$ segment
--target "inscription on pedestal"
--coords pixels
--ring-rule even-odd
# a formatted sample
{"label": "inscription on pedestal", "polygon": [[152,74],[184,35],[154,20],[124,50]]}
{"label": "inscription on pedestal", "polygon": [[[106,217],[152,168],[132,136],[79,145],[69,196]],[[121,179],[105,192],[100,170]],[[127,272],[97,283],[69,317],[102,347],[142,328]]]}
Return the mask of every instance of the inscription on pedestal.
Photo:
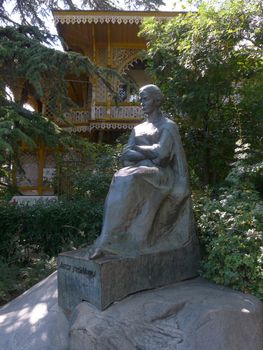
{"label": "inscription on pedestal", "polygon": [[60,254],[58,258],[58,300],[59,304],[66,312],[70,312],[82,301],[88,301],[102,311],[114,302],[122,299],[128,295],[138,291],[155,288],[198,276],[199,260],[199,252],[197,244],[191,244],[176,250],[142,255],[132,258],[115,256],[110,258],[104,258],[92,260],[85,256],[85,250],[73,251]]}
{"label": "inscription on pedestal", "polygon": [[94,278],[96,276],[96,272],[94,271],[88,270],[88,269],[84,267],[80,267],[74,266],[67,264],[61,262],[59,266],[58,267],[59,269],[63,269],[69,271],[73,273],[77,273],[85,275],[89,278]]}

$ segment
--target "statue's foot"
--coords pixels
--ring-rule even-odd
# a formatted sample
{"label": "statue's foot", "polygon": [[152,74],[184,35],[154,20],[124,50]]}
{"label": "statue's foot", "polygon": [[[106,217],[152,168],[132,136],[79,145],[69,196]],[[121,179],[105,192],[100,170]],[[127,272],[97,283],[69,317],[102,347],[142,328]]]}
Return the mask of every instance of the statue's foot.
{"label": "statue's foot", "polygon": [[90,253],[89,259],[92,260],[98,259],[105,256],[108,256],[119,255],[113,251],[109,250],[110,249],[105,249],[101,248],[97,247],[99,248],[96,248],[94,252],[91,255]]}
{"label": "statue's foot", "polygon": [[90,259],[93,260],[103,257],[105,254],[105,253],[102,249],[98,248],[96,248],[94,252],[90,255]]}

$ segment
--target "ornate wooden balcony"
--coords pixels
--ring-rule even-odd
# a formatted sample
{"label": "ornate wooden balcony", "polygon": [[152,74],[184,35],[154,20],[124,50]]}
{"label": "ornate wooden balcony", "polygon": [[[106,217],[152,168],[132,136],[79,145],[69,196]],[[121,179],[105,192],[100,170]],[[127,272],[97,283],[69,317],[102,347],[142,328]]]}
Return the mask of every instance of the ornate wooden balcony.
{"label": "ornate wooden balcony", "polygon": [[65,114],[65,119],[70,123],[74,125],[70,126],[62,122],[59,123],[62,127],[71,132],[89,132],[94,129],[131,129],[143,119],[143,111],[139,105],[129,105],[109,106],[103,105],[97,105],[89,110],[76,110],[69,112]]}
{"label": "ornate wooden balcony", "polygon": [[95,113],[94,117],[95,120],[108,119],[129,120],[141,120],[143,117],[143,112],[141,107],[137,105],[128,106],[126,105],[120,105],[118,106],[110,106],[112,107],[108,108],[105,106],[95,106]]}

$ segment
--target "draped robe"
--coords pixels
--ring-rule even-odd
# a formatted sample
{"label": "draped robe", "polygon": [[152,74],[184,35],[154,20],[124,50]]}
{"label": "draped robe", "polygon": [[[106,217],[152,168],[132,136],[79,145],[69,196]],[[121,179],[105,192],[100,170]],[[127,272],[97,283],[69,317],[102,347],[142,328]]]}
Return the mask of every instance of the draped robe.
{"label": "draped robe", "polygon": [[[194,234],[194,229],[186,160],[177,126],[173,121],[161,115],[155,123],[147,121],[136,126],[131,133],[127,146],[124,150],[122,157],[127,166],[121,169],[114,174],[105,203],[103,225],[101,234],[95,242],[95,246],[106,251],[126,256],[139,254],[143,252],[178,248],[189,243]],[[129,150],[134,150],[136,146],[142,146],[146,155],[145,159],[138,161],[127,161],[126,156]]]}

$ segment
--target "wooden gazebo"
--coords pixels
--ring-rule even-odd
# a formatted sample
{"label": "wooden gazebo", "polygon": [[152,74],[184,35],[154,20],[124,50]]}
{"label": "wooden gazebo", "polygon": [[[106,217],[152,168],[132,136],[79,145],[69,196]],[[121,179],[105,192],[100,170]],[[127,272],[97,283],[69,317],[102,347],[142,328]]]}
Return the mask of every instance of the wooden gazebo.
{"label": "wooden gazebo", "polygon": [[[154,17],[159,20],[167,20],[176,16],[179,12],[150,12],[128,11],[76,11],[54,10],[53,14],[58,33],[63,40],[63,49],[78,52],[89,57],[96,65],[114,69],[134,86],[139,87],[151,82],[151,77],[145,72],[145,63],[142,58],[141,51],[147,49],[144,38],[138,36],[139,28],[143,20],[148,17]],[[68,112],[65,116],[72,125],[64,124],[60,120],[60,126],[73,133],[77,133],[95,142],[113,142],[118,135],[127,129],[131,129],[142,120],[143,116],[135,90],[129,90],[128,85],[113,77],[112,84],[119,95],[119,101],[118,106],[103,83],[95,76],[84,76],[80,78],[69,77],[69,95],[78,107]],[[45,149],[43,145],[39,145],[35,153],[30,152],[25,149],[20,158],[20,163],[24,170],[24,174],[17,174],[16,183],[20,192],[26,195],[49,195],[53,193],[53,189],[49,186],[49,181],[54,173],[56,166],[53,151]],[[46,103],[42,100],[42,111],[48,117],[53,118]]]}

